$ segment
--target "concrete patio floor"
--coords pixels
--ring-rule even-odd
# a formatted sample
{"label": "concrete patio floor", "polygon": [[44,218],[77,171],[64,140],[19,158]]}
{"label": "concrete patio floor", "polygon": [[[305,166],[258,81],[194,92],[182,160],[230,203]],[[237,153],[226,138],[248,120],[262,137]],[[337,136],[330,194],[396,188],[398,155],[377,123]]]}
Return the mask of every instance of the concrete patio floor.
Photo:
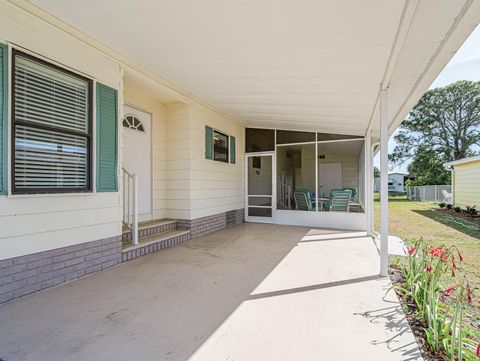
{"label": "concrete patio floor", "polygon": [[378,277],[379,257],[373,241],[363,233],[271,225],[243,224],[129,262],[102,272],[0,306],[0,357],[9,361],[22,360],[106,360],[110,361],[137,360],[279,361],[344,360],[422,360],[416,343],[393,292],[384,297],[389,285],[388,279]]}

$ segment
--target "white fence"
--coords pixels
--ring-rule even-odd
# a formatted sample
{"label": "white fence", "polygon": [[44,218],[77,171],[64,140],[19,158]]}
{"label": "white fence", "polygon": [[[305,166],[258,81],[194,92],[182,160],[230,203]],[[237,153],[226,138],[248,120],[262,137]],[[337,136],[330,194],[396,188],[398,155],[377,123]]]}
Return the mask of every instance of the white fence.
{"label": "white fence", "polygon": [[451,185],[428,185],[426,186],[416,186],[406,187],[407,196],[409,200],[425,202],[444,202],[446,203],[451,202],[451,198],[449,199],[446,197],[451,196],[452,192]]}

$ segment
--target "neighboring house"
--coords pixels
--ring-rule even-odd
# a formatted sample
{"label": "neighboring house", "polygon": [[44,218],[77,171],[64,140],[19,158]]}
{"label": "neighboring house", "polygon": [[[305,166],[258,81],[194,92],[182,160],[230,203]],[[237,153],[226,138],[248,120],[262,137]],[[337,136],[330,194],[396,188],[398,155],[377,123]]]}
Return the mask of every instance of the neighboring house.
{"label": "neighboring house", "polygon": [[474,157],[466,158],[446,163],[445,167],[451,170],[452,176],[453,203],[455,207],[459,207],[464,209],[468,206],[475,206],[480,210],[480,156],[476,156]]}
{"label": "neighboring house", "polygon": [[[396,192],[401,193],[405,192],[405,182],[408,178],[408,175],[403,173],[390,173],[388,176],[388,188],[389,192]],[[374,186],[375,192],[379,192],[380,190],[380,178],[376,176]]]}
{"label": "neighboring house", "polygon": [[[373,158],[382,142],[382,159],[386,159],[386,141],[480,20],[480,2],[454,1],[439,6],[432,2],[349,2],[339,7],[328,1],[282,4],[266,2],[248,6],[236,1],[224,6],[214,2],[116,2],[82,2],[2,0],[0,10],[0,302],[68,281],[161,249],[244,221],[373,231],[373,175]],[[387,247],[382,246],[382,274],[386,274]],[[333,196],[338,188],[342,196]],[[307,10],[318,5],[318,11]]]}

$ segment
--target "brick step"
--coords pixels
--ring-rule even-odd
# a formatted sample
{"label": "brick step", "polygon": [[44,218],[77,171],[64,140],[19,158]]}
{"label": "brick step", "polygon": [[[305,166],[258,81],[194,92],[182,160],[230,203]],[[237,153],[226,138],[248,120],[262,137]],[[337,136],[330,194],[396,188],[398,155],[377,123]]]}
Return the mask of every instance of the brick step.
{"label": "brick step", "polygon": [[162,249],[173,246],[177,244],[181,243],[190,239],[190,231],[178,230],[174,230],[172,231],[168,231],[158,234],[140,239],[139,244],[137,245],[127,244],[123,246],[122,253],[122,260],[123,262],[151,253],[156,252]]}
{"label": "brick step", "polygon": [[[168,231],[172,231],[177,229],[177,221],[168,219],[159,219],[161,220],[156,220],[145,222],[139,223],[139,229],[138,233],[139,235],[139,239],[163,233]],[[132,242],[132,233],[128,230],[124,229],[122,236],[122,243]]]}

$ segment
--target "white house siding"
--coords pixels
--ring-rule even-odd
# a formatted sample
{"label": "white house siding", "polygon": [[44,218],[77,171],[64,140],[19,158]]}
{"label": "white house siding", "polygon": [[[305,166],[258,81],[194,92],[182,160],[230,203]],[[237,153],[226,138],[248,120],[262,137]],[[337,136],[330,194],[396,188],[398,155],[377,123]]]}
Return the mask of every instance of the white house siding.
{"label": "white house siding", "polygon": [[[243,208],[244,180],[243,166],[244,162],[244,128],[232,120],[200,106],[192,104],[174,104],[167,106],[167,149],[166,216],[170,218],[191,220]],[[231,164],[205,159],[205,126],[209,126],[236,138],[236,164]]]}
{"label": "white house siding", "polygon": [[[232,120],[198,105],[192,105],[190,109],[191,155],[190,163],[191,167],[191,219],[209,216],[232,210],[244,208],[244,127],[238,123]],[[236,164],[231,164],[205,159],[205,126],[209,126],[236,138]]]}
{"label": "white house siding", "polygon": [[468,206],[476,206],[480,209],[480,161],[471,162],[462,164],[458,164],[454,166],[454,199],[455,205],[464,209]]}
{"label": "white house siding", "polygon": [[[0,196],[0,260],[23,255],[119,235],[121,231],[121,202],[119,192],[114,193],[16,196]],[[97,50],[64,32],[5,1],[0,1],[0,42],[15,44],[25,51],[33,52],[37,56],[72,69],[111,87],[121,89],[121,73],[119,64],[107,57]]]}
{"label": "white house siding", "polygon": [[[174,104],[166,107],[167,113],[167,177],[166,186],[167,190],[166,197],[166,217],[176,219],[191,219],[191,187],[192,183],[191,174],[191,131],[190,108],[184,104]],[[196,136],[204,138],[203,132]]]}

